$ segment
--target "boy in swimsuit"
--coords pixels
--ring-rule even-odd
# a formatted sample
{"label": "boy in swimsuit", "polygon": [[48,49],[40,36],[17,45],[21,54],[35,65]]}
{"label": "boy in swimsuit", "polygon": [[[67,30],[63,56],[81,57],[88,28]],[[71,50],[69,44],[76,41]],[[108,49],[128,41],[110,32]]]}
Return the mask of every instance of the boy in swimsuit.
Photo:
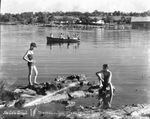
{"label": "boy in swimsuit", "polygon": [[[23,57],[24,60],[27,61],[27,65],[28,65],[29,72],[28,76],[29,86],[33,86],[31,85],[36,84],[38,83],[36,81],[38,73],[35,63],[33,55],[34,53],[33,52],[34,48],[38,47],[36,45],[36,43],[31,43],[30,46],[29,50],[27,51]],[[34,76],[34,80],[32,84],[31,78],[32,79],[33,70],[35,74]]]}
{"label": "boy in swimsuit", "polygon": [[101,88],[101,83],[103,85],[101,89],[100,88],[99,93],[103,94],[101,93],[106,92],[106,88],[109,87],[110,89],[110,105],[111,105],[113,93],[113,87],[111,81],[112,77],[112,73],[109,69],[109,65],[107,64],[103,64],[103,70],[102,70],[98,72],[96,72],[96,74],[99,80],[99,84]]}

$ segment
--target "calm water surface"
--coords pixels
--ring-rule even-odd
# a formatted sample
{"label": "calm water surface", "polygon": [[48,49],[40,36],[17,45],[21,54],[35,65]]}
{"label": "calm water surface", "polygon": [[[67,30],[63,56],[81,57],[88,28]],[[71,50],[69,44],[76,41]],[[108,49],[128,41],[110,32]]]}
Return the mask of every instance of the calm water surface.
{"label": "calm water surface", "polygon": [[[87,74],[88,80],[97,82],[98,80],[96,76],[95,77],[95,72],[101,70],[104,63],[110,64],[110,69],[113,73],[112,83],[116,86],[116,92],[113,101],[112,105],[115,106],[127,104],[146,103],[150,103],[150,31],[144,30],[115,30],[93,29],[72,29],[52,28],[48,28],[33,26],[1,26],[1,79],[6,78],[10,83],[15,85],[22,84],[28,84],[27,80],[28,70],[26,62],[22,58],[24,54],[29,48],[29,44],[32,42],[36,42],[38,47],[34,50],[34,55],[39,73],[37,81],[40,82],[51,81],[58,76],[67,76],[73,74]],[[69,32],[72,36],[73,33],[79,33],[81,36],[81,44],[70,44],[68,47],[66,44],[60,45],[55,45],[51,46],[46,44],[46,36],[52,32],[57,38],[62,31],[65,34]]]}

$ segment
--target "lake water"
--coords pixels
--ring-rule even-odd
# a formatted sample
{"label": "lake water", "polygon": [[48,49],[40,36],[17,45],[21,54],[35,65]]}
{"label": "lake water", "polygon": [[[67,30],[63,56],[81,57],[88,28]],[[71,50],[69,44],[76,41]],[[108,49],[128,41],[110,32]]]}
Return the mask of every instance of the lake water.
{"label": "lake water", "polygon": [[[73,74],[83,74],[87,75],[89,81],[93,81],[97,82],[98,80],[94,72],[101,70],[104,63],[108,63],[113,74],[112,82],[116,89],[116,91],[113,100],[112,106],[118,106],[126,104],[150,103],[150,31],[146,30],[117,30],[91,29],[72,29],[54,28],[31,26],[27,26],[17,25],[12,26],[7,25],[5,26],[1,26],[1,58],[0,62],[1,68],[1,79],[7,79],[9,83],[14,85],[23,84],[28,84],[27,79],[28,71],[27,64],[22,58],[25,53],[29,48],[29,44],[32,42],[37,42],[37,47],[34,51],[34,55],[39,73],[37,80],[39,82],[52,81],[58,76],[67,76]],[[79,33],[81,37],[81,44],[70,44],[68,47],[66,44],[49,46],[46,42],[46,36],[53,32],[55,37],[58,37],[61,32],[65,34],[69,32],[71,35],[75,33]]]}

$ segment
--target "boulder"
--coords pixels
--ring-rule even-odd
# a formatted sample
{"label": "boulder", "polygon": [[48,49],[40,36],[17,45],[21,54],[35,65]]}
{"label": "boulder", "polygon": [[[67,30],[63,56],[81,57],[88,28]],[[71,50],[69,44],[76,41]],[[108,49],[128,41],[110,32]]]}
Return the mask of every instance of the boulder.
{"label": "boulder", "polygon": [[7,102],[18,99],[20,96],[20,94],[18,93],[13,92],[8,90],[4,90],[3,92],[2,90],[1,99],[1,100]]}
{"label": "boulder", "polygon": [[17,101],[16,101],[14,105],[14,106],[18,108],[22,108],[25,102],[25,99],[21,99]]}

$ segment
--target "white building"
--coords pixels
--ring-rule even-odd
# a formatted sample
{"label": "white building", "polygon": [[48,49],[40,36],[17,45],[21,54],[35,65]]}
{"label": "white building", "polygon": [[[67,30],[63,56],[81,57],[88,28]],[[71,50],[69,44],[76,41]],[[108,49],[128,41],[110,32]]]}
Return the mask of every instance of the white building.
{"label": "white building", "polygon": [[97,22],[93,22],[94,24],[101,25],[105,24],[104,21],[105,20],[98,20]]}
{"label": "white building", "polygon": [[98,24],[104,24],[104,20],[99,20],[95,23]]}

